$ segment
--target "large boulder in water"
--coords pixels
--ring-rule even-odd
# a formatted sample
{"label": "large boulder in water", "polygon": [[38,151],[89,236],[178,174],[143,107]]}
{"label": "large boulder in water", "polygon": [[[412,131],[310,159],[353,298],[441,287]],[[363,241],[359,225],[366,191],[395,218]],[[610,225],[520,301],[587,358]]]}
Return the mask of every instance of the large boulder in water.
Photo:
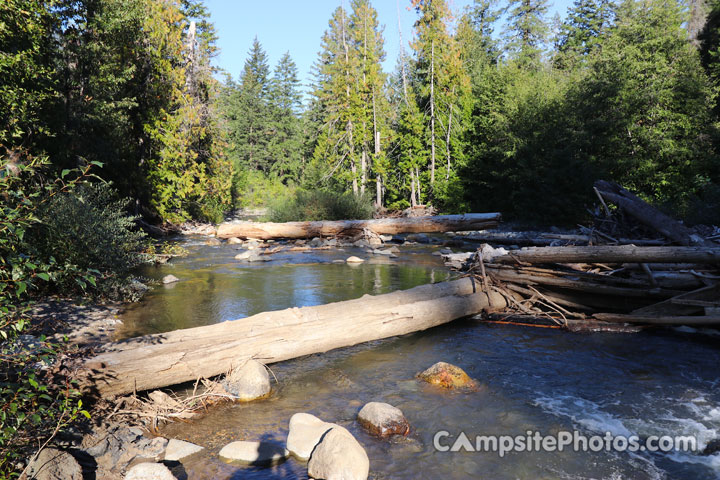
{"label": "large boulder in water", "polygon": [[314,450],[308,464],[308,474],[311,478],[329,480],[367,480],[369,472],[369,459],[364,449],[350,433],[342,427],[335,426],[323,435],[321,440]]}
{"label": "large boulder in water", "polygon": [[401,410],[387,403],[375,402],[369,402],[362,408],[358,414],[358,422],[373,435],[384,437],[392,435],[406,435],[410,432],[410,427],[409,423]]}
{"label": "large boulder in water", "polygon": [[224,389],[238,400],[245,401],[249,401],[265,397],[270,393],[271,389],[270,379],[267,370],[263,364],[255,360],[250,359],[238,367],[234,368],[226,377],[222,383]]}
{"label": "large boulder in water", "polygon": [[418,378],[431,384],[439,386],[443,388],[452,389],[457,388],[472,389],[476,388],[475,382],[461,368],[445,362],[438,362],[426,370],[418,374]]}
{"label": "large boulder in water", "polygon": [[287,450],[301,460],[308,460],[313,450],[325,433],[337,425],[335,424],[326,422],[308,413],[296,413],[291,417],[289,425],[289,431],[287,441]]}

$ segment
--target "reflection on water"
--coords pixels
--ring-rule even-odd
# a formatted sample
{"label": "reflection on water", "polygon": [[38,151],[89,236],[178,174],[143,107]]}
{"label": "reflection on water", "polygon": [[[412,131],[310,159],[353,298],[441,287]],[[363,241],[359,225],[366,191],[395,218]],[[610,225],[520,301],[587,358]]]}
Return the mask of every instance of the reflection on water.
{"label": "reflection on water", "polygon": [[[454,437],[463,430],[471,439],[476,435],[525,435],[528,430],[549,434],[576,429],[586,434],[629,433],[645,438],[650,435],[695,435],[702,446],[720,435],[720,372],[718,368],[719,338],[715,332],[689,329],[660,330],[634,334],[572,334],[555,330],[481,324],[463,321],[411,335],[383,340],[271,365],[278,382],[270,399],[261,402],[220,406],[191,424],[176,423],[164,427],[163,435],[202,444],[209,450],[186,461],[182,468],[189,479],[307,479],[307,466],[293,459],[269,469],[229,466],[216,459],[220,448],[232,440],[286,440],[288,420],[295,412],[308,412],[347,427],[367,450],[371,464],[371,479],[638,479],[720,479],[720,454],[705,457],[692,453],[654,454],[558,452],[514,452],[500,459],[496,453],[438,452],[433,448],[433,434],[444,429]],[[184,280],[173,288],[158,287],[142,307],[129,313],[137,331],[151,331],[232,319],[269,309],[359,297],[365,293],[378,293],[445,278],[438,259],[421,250],[402,252],[400,258],[354,267],[329,263],[334,258],[343,258],[351,252],[294,255],[287,266],[278,261],[258,266],[236,265],[226,247],[200,247],[199,254],[155,272],[160,276],[170,272]],[[359,410],[368,401],[385,401],[402,409],[414,429],[408,438],[382,442],[365,434],[354,421]],[[458,364],[482,385],[475,393],[448,393],[416,381],[415,374],[439,360]]]}
{"label": "reflection on water", "polygon": [[[207,246],[197,240],[184,245],[192,252],[188,257],[175,259],[167,265],[148,268],[141,273],[149,277],[159,279],[170,273],[179,278],[180,282],[154,287],[140,303],[131,306],[122,316],[124,327],[117,333],[120,338],[187,328],[243,318],[261,312],[296,307],[316,305],[357,298],[367,293],[375,295],[448,279],[450,274],[438,256],[427,255],[430,247],[404,248],[398,259],[366,254],[359,249],[335,250],[316,250],[309,253],[282,253],[271,256],[272,261],[257,263],[241,262],[232,258],[239,252],[232,245]],[[367,263],[353,265],[333,263],[351,255],[357,255],[368,259]]]}

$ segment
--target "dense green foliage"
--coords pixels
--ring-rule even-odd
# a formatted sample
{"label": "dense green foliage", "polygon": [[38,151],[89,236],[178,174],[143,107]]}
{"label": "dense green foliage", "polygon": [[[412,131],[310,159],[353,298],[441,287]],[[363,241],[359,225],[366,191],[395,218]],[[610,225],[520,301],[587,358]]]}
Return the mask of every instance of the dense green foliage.
{"label": "dense green foliage", "polygon": [[[50,292],[102,295],[116,293],[126,287],[128,270],[142,259],[140,252],[144,236],[131,230],[134,219],[126,215],[111,189],[105,185],[90,185],[90,168],[63,171],[60,178],[49,180],[47,162],[18,154],[12,160],[0,162],[0,303],[0,478],[6,478],[16,470],[16,462],[22,461],[45,441],[71,423],[80,415],[89,416],[82,406],[74,381],[62,368],[62,357],[68,348],[61,343],[48,341],[31,315],[31,307],[38,294]],[[96,229],[95,234],[87,235],[84,229]]]}
{"label": "dense green foliage", "polygon": [[373,210],[372,202],[368,197],[354,195],[350,192],[343,193],[321,190],[308,191],[304,190],[297,190],[293,195],[283,198],[272,205],[269,216],[269,220],[275,222],[303,221],[362,219],[372,218]]}
{"label": "dense green foliage", "polygon": [[[453,13],[446,0],[413,0],[410,6],[418,13],[411,55],[401,48],[396,71],[388,76],[382,70],[383,30],[368,0],[356,0],[334,11],[321,41],[312,93],[303,113],[282,116],[303,134],[295,138],[291,155],[273,151],[269,146],[286,138],[273,123],[269,95],[268,69],[262,48],[256,40],[239,85],[229,83],[228,101],[252,91],[252,108],[237,104],[226,113],[236,152],[244,152],[237,164],[289,185],[374,196],[376,208],[397,209],[428,202],[447,212],[500,210],[506,217],[545,222],[576,222],[582,220],[593,201],[592,183],[599,178],[617,181],[651,201],[693,221],[720,222],[720,209],[715,207],[720,196],[717,135],[720,76],[719,6],[712,10],[698,43],[688,30],[689,11],[677,0],[658,2],[643,0],[575,0],[565,20],[552,27],[547,19],[548,3],[544,0],[477,0],[463,12]],[[252,131],[260,135],[262,143],[245,139]],[[298,159],[293,170],[284,166],[290,157]],[[267,87],[253,89],[256,76]],[[694,10],[693,25],[703,21]],[[251,162],[253,147],[261,160]],[[236,198],[243,198],[243,191],[236,189]]]}

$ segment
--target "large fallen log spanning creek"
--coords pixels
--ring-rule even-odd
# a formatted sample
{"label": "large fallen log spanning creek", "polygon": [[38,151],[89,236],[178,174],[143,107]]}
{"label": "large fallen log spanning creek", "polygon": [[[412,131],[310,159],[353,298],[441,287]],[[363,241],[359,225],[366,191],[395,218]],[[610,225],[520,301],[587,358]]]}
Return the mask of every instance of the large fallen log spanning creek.
{"label": "large fallen log spanning creek", "polygon": [[460,215],[447,215],[404,218],[391,218],[367,220],[353,220],[331,221],[274,223],[244,222],[235,222],[219,224],[216,237],[223,238],[237,237],[242,238],[253,238],[265,240],[279,238],[288,238],[292,239],[328,236],[356,236],[367,230],[377,234],[428,233],[483,230],[496,227],[501,218],[501,213],[472,213]]}
{"label": "large fallen log spanning creek", "polygon": [[406,290],[375,296],[366,295],[358,299],[310,307],[296,308],[262,313],[240,320],[146,336],[106,345],[101,353],[85,361],[89,384],[106,397],[177,384],[220,375],[250,357],[265,363],[272,363],[370,341],[423,330],[483,311],[502,310],[508,304],[501,294],[481,292],[477,282],[468,277],[455,281],[425,285]]}

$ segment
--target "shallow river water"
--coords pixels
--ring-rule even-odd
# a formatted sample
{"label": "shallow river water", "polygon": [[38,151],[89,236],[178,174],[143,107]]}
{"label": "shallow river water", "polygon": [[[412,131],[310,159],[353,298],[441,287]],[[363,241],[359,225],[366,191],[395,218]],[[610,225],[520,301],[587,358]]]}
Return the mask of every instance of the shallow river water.
{"label": "shallow river water", "polygon": [[[439,452],[432,446],[436,431],[449,432],[442,444],[451,444],[461,431],[474,440],[476,435],[526,435],[528,431],[551,435],[577,429],[581,434],[650,435],[693,435],[701,448],[720,434],[720,337],[714,332],[689,329],[657,330],[634,334],[574,334],[552,329],[486,324],[466,320],[415,334],[370,343],[271,365],[278,382],[266,401],[219,406],[191,424],[176,423],[165,427],[161,434],[206,446],[207,453],[194,456],[174,471],[191,479],[307,479],[307,466],[293,459],[268,469],[228,465],[217,459],[217,452],[230,441],[272,439],[284,443],[289,419],[295,412],[308,412],[348,428],[365,448],[370,459],[372,479],[720,479],[720,454],[705,457],[696,453],[560,452],[512,452],[502,458],[491,452]],[[429,255],[433,247],[402,247],[398,259],[378,258],[358,266],[330,263],[360,251],[352,250],[280,255],[269,263],[245,264],[235,261],[232,245],[206,246],[199,238],[183,241],[191,255],[145,272],[156,279],[171,272],[182,280],[174,286],[156,286],[143,302],[124,313],[123,337],[242,318],[266,310],[325,303],[385,292],[450,278],[438,257]],[[354,421],[359,410],[368,401],[384,401],[402,409],[414,429],[407,438],[382,441],[366,435]],[[416,381],[414,375],[439,360],[459,365],[481,384],[478,392],[448,393]]]}

